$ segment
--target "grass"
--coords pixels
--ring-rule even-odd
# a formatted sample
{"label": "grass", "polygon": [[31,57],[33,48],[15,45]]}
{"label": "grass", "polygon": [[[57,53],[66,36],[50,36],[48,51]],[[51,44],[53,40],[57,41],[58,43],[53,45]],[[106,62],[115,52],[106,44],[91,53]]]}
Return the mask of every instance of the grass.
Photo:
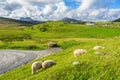
{"label": "grass", "polygon": [[20,30],[0,30],[0,40],[8,42],[10,41],[17,40],[30,39],[31,38],[30,35],[25,32],[26,31]]}
{"label": "grass", "polygon": [[46,49],[47,44],[45,43],[47,42],[41,42],[43,41],[39,42],[31,40],[24,40],[22,41],[18,41],[6,42],[2,42],[1,40],[0,45],[0,49],[12,49],[25,50],[41,50]]}
{"label": "grass", "polygon": [[[36,50],[45,49],[49,41],[53,41],[58,43],[63,50],[63,51],[57,53],[46,57],[41,58],[37,60],[33,60],[33,61],[25,65],[0,75],[0,80],[51,80],[119,80],[120,78],[120,50],[120,37],[119,39],[120,33],[120,29],[118,25],[120,24],[120,23],[116,23],[114,22],[111,27],[105,26],[103,26],[105,23],[98,23],[97,22],[96,26],[87,26],[84,24],[71,24],[63,22],[57,21],[53,22],[49,22],[32,26],[31,27],[27,27],[20,29],[10,29],[12,30],[5,29],[1,29],[0,32],[0,48],[3,49],[13,49]],[[31,73],[31,64],[35,61],[43,61],[47,59],[51,59],[56,61],[57,65],[54,66],[43,71],[41,70],[37,73],[33,75]],[[73,55],[73,51],[79,48],[85,49],[89,52],[87,54],[80,56],[76,58]],[[94,45],[95,46],[98,45],[105,46],[105,49],[101,50],[104,54],[105,55],[97,55],[93,49]],[[81,63],[78,65],[74,66],[71,64],[75,61],[79,61]],[[18,36],[23,35],[25,36],[20,37]],[[107,23],[105,24],[110,24],[112,23]],[[30,37],[27,38],[26,35]]]}
{"label": "grass", "polygon": [[72,40],[68,41],[63,41],[61,45],[59,46],[63,49],[66,49],[75,45],[79,45],[84,43],[86,42],[76,42],[75,40]]}
{"label": "grass", "polygon": [[[120,34],[120,28],[116,28],[112,27],[114,28],[104,27],[97,27],[97,25],[95,26],[87,26],[84,24],[70,24],[57,21],[58,22],[48,22],[43,24],[39,24],[26,29],[24,29],[28,32],[33,33],[32,35],[31,33],[31,37],[36,38],[34,37],[43,38],[54,38],[52,39],[57,38],[108,38],[116,36],[119,36]],[[43,31],[40,30],[42,29]]]}
{"label": "grass", "polygon": [[[115,79],[119,80],[120,78],[120,71],[119,67],[120,67],[119,63],[120,59],[119,60],[120,54],[119,45],[116,44],[120,44],[120,40],[119,39],[115,39],[101,40],[97,39],[89,40],[89,39],[85,41],[82,39],[81,39],[78,41],[74,41],[74,43],[78,43],[78,44],[75,45],[71,47],[66,48],[65,50],[56,54],[45,57],[37,60],[38,61],[42,61],[47,59],[51,59],[56,61],[57,63],[58,64],[46,70],[42,71],[40,70],[37,74],[33,75],[31,73],[31,66],[32,62],[31,62],[26,65],[19,68],[15,69],[0,76],[0,79],[3,80],[8,80],[6,79],[13,80],[33,80],[89,80],[87,79],[92,80],[114,80]],[[73,51],[77,48],[83,48],[87,50],[88,52],[87,54],[77,57],[79,58],[74,58],[73,53]],[[105,46],[105,49],[102,51],[106,54],[104,55],[99,55],[95,54],[95,51],[93,51],[93,46],[95,46],[96,45],[100,45]],[[75,61],[79,61],[81,63],[78,65],[74,66],[71,64]],[[79,41],[81,42],[84,44],[79,44],[79,42]],[[110,44],[111,40],[113,42]]]}
{"label": "grass", "polygon": [[[36,42],[42,39],[49,42],[48,39],[61,39],[68,38],[66,39],[71,38],[108,38],[119,37],[120,35],[120,28],[113,27],[119,24],[118,23],[114,23],[114,26],[110,28],[108,27],[101,27],[99,26],[103,24],[101,23],[97,23],[96,26],[86,26],[86,24],[71,24],[63,22],[57,21],[53,22],[49,22],[36,25],[27,27],[23,26],[16,26],[17,24],[18,23],[14,24],[13,23],[9,25],[9,28],[8,26],[7,28],[8,24],[1,24],[6,26],[5,27],[1,26],[0,27],[0,40],[4,43],[6,44],[0,47],[2,49],[25,49],[25,50],[27,49],[31,50],[31,48],[33,50],[38,49],[45,49],[45,46],[41,47],[39,44],[41,43],[39,42],[33,45],[26,44],[26,41],[25,44],[27,46],[22,46],[22,44],[24,44],[24,39],[25,40],[27,40],[29,42],[31,40],[34,42]],[[7,43],[13,43],[14,41],[19,43],[17,44],[19,45],[9,44]],[[70,44],[65,44],[67,45],[71,45],[76,43],[74,43],[70,42]],[[23,40],[23,42],[21,45],[20,47],[19,42],[22,42]],[[33,49],[30,47],[32,46],[33,48]],[[46,43],[47,45],[47,42]]]}

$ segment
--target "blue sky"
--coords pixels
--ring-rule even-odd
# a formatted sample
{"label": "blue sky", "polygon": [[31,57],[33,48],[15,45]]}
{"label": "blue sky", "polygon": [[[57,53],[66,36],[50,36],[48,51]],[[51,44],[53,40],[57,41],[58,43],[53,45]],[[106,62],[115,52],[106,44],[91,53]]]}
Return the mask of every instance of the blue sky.
{"label": "blue sky", "polygon": [[[79,7],[81,2],[76,2],[76,0],[64,0],[65,4],[73,9],[75,9]],[[109,8],[120,8],[120,0],[111,0]]]}
{"label": "blue sky", "polygon": [[79,7],[80,6],[80,2],[77,2],[74,0],[71,1],[65,0],[64,1],[66,5],[67,6],[73,9],[75,9]]}
{"label": "blue sky", "polygon": [[120,0],[115,0],[112,4],[111,2],[110,8],[120,8]]}
{"label": "blue sky", "polygon": [[35,20],[41,20],[39,21],[48,20],[59,20],[65,17],[67,17],[81,20],[85,20],[102,21],[108,21],[113,20],[119,18],[120,18],[120,0],[0,0],[0,17],[6,17],[10,18],[19,19],[22,17],[30,17]]}

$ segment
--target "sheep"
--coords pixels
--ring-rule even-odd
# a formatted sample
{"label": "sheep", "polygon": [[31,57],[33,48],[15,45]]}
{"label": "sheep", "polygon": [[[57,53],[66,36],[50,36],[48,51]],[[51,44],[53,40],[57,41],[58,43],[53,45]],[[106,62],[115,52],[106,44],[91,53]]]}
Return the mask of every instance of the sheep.
{"label": "sheep", "polygon": [[58,47],[57,43],[53,42],[49,42],[48,44],[48,48],[53,47]]}
{"label": "sheep", "polygon": [[101,52],[97,52],[99,51],[95,52],[96,54],[101,55],[105,55],[105,53]]}
{"label": "sheep", "polygon": [[56,64],[56,62],[52,60],[45,60],[42,64],[42,68],[43,70],[52,66]]}
{"label": "sheep", "polygon": [[42,62],[41,61],[37,61],[33,63],[31,67],[32,71],[32,74],[35,74],[38,69],[42,68]]}
{"label": "sheep", "polygon": [[94,45],[93,50],[97,50],[104,49],[106,47],[100,46],[95,46]]}
{"label": "sheep", "polygon": [[76,51],[75,49],[73,53],[75,58],[76,57],[79,55],[82,55],[86,53],[87,53],[87,51],[83,49],[76,49]]}
{"label": "sheep", "polygon": [[73,62],[73,65],[77,65],[81,64],[77,61]]}

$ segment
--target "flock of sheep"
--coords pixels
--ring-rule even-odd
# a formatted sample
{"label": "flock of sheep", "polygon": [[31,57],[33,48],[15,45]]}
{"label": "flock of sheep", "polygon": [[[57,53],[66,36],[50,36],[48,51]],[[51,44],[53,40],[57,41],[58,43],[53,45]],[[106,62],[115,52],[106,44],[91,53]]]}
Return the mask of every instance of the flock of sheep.
{"label": "flock of sheep", "polygon": [[[86,51],[88,50],[81,49],[76,49],[75,51],[74,49],[73,55],[74,53],[74,57],[79,57],[77,56],[82,55],[88,52]],[[102,46],[94,46],[93,49],[94,50],[96,51],[96,54],[102,54],[104,53],[98,50],[100,50],[106,48]],[[75,61],[74,63],[73,61],[73,65],[81,64],[77,61]]]}
{"label": "flock of sheep", "polygon": [[[37,61],[33,63],[31,67],[32,71],[32,74],[35,74],[38,70],[42,68],[42,70],[44,70],[56,64],[57,63],[53,60],[45,60],[44,62],[40,61]],[[87,50],[81,49],[77,49],[73,51],[74,57],[77,57],[86,53],[87,53]],[[95,46],[94,45],[93,50],[96,50],[97,52],[95,53],[97,54],[101,54],[103,53],[99,51],[99,53],[97,50],[99,50],[106,48],[102,46]],[[78,63],[80,62],[77,61],[73,62],[73,65],[80,64]],[[50,44],[49,44],[50,46],[52,45]],[[56,45],[56,44],[55,43],[55,45]]]}
{"label": "flock of sheep", "polygon": [[[42,70],[46,70],[45,69],[50,67],[56,64],[56,62],[52,60],[45,60],[44,62],[41,61],[37,61],[32,64],[31,68],[32,70],[32,74],[35,74],[38,70],[42,68]],[[49,42],[48,44],[48,48],[53,47],[58,47],[57,43],[53,42]]]}
{"label": "flock of sheep", "polygon": [[32,74],[34,74],[38,71],[37,70],[42,68],[44,70],[56,64],[55,61],[51,60],[45,60],[44,62],[40,61],[37,61],[33,63],[31,67],[32,71]]}
{"label": "flock of sheep", "polygon": [[[88,52],[86,51],[88,50],[81,49],[78,49],[74,50],[73,54],[74,52],[74,57],[76,57],[80,55],[82,55]],[[93,50],[96,50],[97,52],[96,53],[96,54],[100,53],[98,54],[102,53],[101,54],[103,53],[99,51],[99,53],[97,50],[104,49],[106,47],[100,46],[95,46],[94,45]]]}

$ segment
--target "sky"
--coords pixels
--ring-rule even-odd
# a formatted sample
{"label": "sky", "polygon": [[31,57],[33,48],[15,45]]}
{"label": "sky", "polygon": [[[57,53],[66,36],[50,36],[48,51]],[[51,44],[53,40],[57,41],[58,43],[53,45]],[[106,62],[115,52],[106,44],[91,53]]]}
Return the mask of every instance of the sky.
{"label": "sky", "polygon": [[9,18],[20,19],[22,17],[30,17],[35,20],[43,21],[50,20],[59,20],[66,17],[80,20],[84,20],[101,21],[109,21],[114,20],[120,18],[120,0],[0,0],[0,17],[5,17]]}

